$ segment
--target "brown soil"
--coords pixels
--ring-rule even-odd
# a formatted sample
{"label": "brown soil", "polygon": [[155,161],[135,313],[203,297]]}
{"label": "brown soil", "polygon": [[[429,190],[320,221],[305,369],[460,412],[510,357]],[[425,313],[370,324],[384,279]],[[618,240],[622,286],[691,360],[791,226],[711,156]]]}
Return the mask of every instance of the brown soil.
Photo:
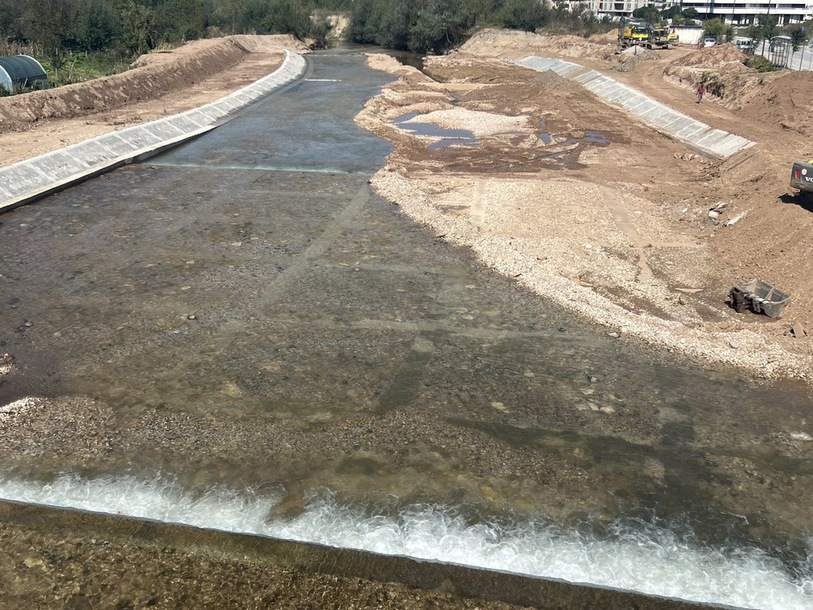
{"label": "brown soil", "polygon": [[[790,164],[813,155],[809,139],[813,80],[810,73],[761,74],[743,64],[744,56],[730,44],[701,50],[691,48],[616,54],[614,44],[596,44],[573,36],[551,37],[486,29],[452,55],[427,59],[426,76],[376,56],[370,64],[401,76],[385,94],[371,101],[359,120],[364,126],[393,141],[395,150],[373,184],[408,213],[457,242],[473,247],[484,261],[537,291],[608,327],[662,346],[768,376],[808,376],[813,350],[813,308],[806,296],[813,284],[804,253],[812,246],[810,206],[788,191]],[[557,57],[603,72],[706,124],[752,139],[757,145],[724,161],[705,157],[652,129],[621,109],[603,102],[571,80],[504,62],[533,55]],[[734,312],[726,303],[731,286],[758,277],[791,294],[792,301],[781,320]],[[433,139],[417,136],[391,121],[407,113],[419,113],[409,123],[424,122],[474,131],[478,145],[431,147]],[[700,106],[692,94],[700,79],[713,80],[715,87]],[[508,117],[525,121],[519,128],[489,130],[486,126],[504,124]],[[582,141],[591,132],[601,133],[601,142]],[[719,203],[720,215],[708,214]]]}

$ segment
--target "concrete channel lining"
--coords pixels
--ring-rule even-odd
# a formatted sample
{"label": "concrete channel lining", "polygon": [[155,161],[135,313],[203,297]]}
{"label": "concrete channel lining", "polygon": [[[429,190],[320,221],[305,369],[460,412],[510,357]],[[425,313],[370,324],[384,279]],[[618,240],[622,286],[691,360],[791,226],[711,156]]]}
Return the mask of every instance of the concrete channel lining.
{"label": "concrete channel lining", "polygon": [[93,138],[68,147],[0,168],[0,213],[33,201],[72,184],[138,159],[142,159],[198,136],[214,128],[236,112],[274,90],[300,77],[305,71],[306,61],[301,55],[286,50],[286,56],[281,66],[271,74],[215,102],[181,113]]}
{"label": "concrete channel lining", "polygon": [[583,71],[581,66],[572,62],[536,56],[531,56],[518,60],[509,60],[514,63],[540,71],[551,70],[580,84],[608,103],[620,106],[636,116],[655,129],[691,147],[719,158],[725,158],[751,147],[756,143],[743,137],[713,128],[704,123],[672,109],[642,93],[595,70]]}

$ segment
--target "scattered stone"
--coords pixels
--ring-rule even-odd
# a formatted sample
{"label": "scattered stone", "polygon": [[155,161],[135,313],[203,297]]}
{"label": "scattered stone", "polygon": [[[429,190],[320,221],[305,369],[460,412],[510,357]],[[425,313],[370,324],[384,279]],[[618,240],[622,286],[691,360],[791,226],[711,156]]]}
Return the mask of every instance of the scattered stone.
{"label": "scattered stone", "polygon": [[9,363],[13,361],[14,357],[10,354],[6,352],[0,358],[0,365],[4,365]]}
{"label": "scattered stone", "polygon": [[709,210],[708,213],[708,217],[711,219],[717,219],[720,215],[720,213],[714,210]]}
{"label": "scattered stone", "polygon": [[800,323],[795,323],[791,328],[792,335],[796,338],[800,338],[808,334],[806,330]]}
{"label": "scattered stone", "polygon": [[36,567],[40,567],[44,565],[43,559],[39,557],[29,556],[23,560],[24,565],[28,568]]}
{"label": "scattered stone", "polygon": [[189,314],[188,316],[187,314],[187,319],[190,320],[196,320],[197,318],[198,317],[194,314]]}
{"label": "scattered stone", "polygon": [[25,320],[23,323],[23,325],[27,328],[29,328],[33,326],[33,322],[29,321],[30,320]]}
{"label": "scattered stone", "polygon": [[737,349],[739,348],[739,344],[735,341],[733,340],[729,340],[728,343],[729,347],[733,349]]}
{"label": "scattered stone", "polygon": [[738,222],[744,218],[747,215],[748,211],[744,211],[729,219],[725,224],[726,226],[730,226]]}
{"label": "scattered stone", "polygon": [[599,408],[599,411],[606,414],[611,414],[615,413],[615,409],[611,406],[603,406]]}
{"label": "scattered stone", "polygon": [[710,211],[721,212],[728,208],[729,204],[728,202],[723,201],[719,201],[710,208]]}
{"label": "scattered stone", "polygon": [[620,332],[616,331],[611,331],[607,333],[607,337],[608,336],[612,338],[618,338],[621,336]]}

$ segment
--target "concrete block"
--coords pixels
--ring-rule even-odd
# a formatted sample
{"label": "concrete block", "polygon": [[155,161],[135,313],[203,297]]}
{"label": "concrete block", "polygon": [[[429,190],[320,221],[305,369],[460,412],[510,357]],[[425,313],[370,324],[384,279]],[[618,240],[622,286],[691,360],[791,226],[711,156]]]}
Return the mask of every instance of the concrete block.
{"label": "concrete block", "polygon": [[29,161],[29,166],[36,169],[48,178],[43,182],[43,186],[54,181],[60,181],[70,176],[87,170],[89,166],[84,163],[74,156],[62,150],[37,157]]}

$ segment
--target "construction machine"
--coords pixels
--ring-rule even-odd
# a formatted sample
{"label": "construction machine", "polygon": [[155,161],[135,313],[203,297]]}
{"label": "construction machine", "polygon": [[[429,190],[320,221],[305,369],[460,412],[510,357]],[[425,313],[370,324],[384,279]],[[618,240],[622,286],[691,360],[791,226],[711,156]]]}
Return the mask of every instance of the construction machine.
{"label": "construction machine", "polygon": [[800,196],[807,196],[813,199],[813,158],[806,163],[802,162],[795,162],[792,167],[790,184],[792,188],[798,189]]}
{"label": "construction machine", "polygon": [[671,31],[668,26],[653,26],[652,24],[636,18],[626,18],[622,17],[619,24],[618,37],[619,47],[623,49],[633,46],[641,46],[651,49],[668,48],[677,42],[677,35]]}

